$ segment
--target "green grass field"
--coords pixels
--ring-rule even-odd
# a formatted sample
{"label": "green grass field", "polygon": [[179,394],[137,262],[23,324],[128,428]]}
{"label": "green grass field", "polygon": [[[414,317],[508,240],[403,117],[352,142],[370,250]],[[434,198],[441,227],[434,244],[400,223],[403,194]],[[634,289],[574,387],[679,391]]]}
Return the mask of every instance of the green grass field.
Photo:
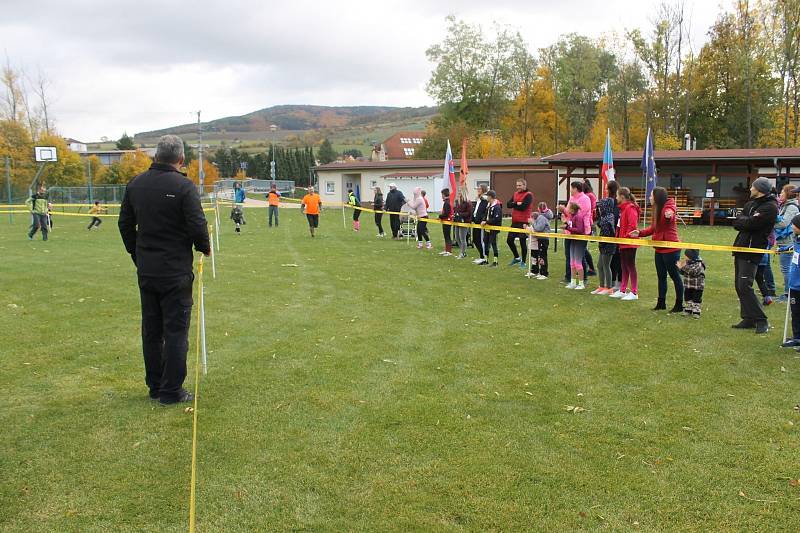
{"label": "green grass field", "polygon": [[[774,330],[762,337],[729,328],[739,317],[728,253],[704,253],[709,269],[701,321],[649,311],[656,297],[652,250],[639,252],[640,302],[623,302],[562,289],[557,280],[563,268],[562,247],[552,261],[550,281],[527,280],[518,269],[504,266],[511,254],[501,245],[502,268],[479,267],[393,241],[375,239],[370,217],[364,215],[361,234],[343,229],[340,210],[323,213],[319,238],[310,239],[300,212],[284,209],[280,229],[265,228],[266,211],[250,211],[242,237],[224,224],[215,281],[206,268],[206,304],[210,369],[200,383],[198,443],[197,519],[199,531],[347,531],[796,530],[800,501],[800,414],[792,408],[800,401],[800,353],[779,348],[785,306],[768,308]],[[188,523],[192,416],[179,407],[163,408],[147,399],[140,348],[138,295],[134,269],[121,244],[114,219],[107,219],[99,231],[86,232],[87,218],[59,217],[50,242],[26,241],[23,216],[10,225],[6,214],[0,218],[0,421],[0,531],[184,531]],[[734,236],[730,228],[689,228],[682,231],[684,240],[729,244]],[[192,329],[188,386],[193,386],[195,345]],[[433,227],[434,241],[441,244],[440,227]]]}

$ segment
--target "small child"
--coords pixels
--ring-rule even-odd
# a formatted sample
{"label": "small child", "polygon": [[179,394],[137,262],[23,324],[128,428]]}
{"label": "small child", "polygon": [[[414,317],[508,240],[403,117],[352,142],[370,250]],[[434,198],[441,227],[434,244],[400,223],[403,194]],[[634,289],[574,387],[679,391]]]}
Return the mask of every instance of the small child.
{"label": "small child", "polygon": [[[99,201],[95,201],[93,206],[90,208],[89,213],[93,215],[104,214],[107,210],[101,206]],[[95,227],[99,227],[102,222],[101,217],[93,216],[86,230],[91,230]]]}
{"label": "small child", "polygon": [[[547,254],[549,246],[549,238],[539,236],[533,238],[531,249],[531,258],[529,268],[528,277],[534,277],[539,280],[545,280],[548,276],[548,263]],[[551,233],[550,221],[554,218],[553,211],[549,208],[545,202],[540,202],[536,211],[533,212],[529,223],[531,229],[537,233]]]}
{"label": "small child", "polygon": [[[583,290],[585,287],[583,277],[583,263],[584,253],[580,251],[585,248],[586,241],[569,240],[571,278],[570,283],[564,287],[570,289]],[[580,211],[580,206],[575,202],[569,202],[565,211],[565,233],[577,235],[586,235],[587,228],[585,218],[577,215]]]}
{"label": "small child", "polygon": [[788,305],[790,305],[791,317],[792,337],[784,342],[781,347],[800,347],[800,242],[797,240],[800,235],[800,215],[797,215],[791,219],[791,228],[793,232],[793,251],[789,269],[788,277],[789,293]]}
{"label": "small child", "polygon": [[[502,204],[496,197],[496,193],[493,189],[487,192],[488,204],[484,220],[481,222],[481,226],[502,226]],[[486,261],[478,264],[488,265],[494,267],[498,267],[498,258],[497,235],[500,231],[486,229],[484,232],[484,248],[486,252]],[[488,259],[490,251],[494,253],[492,263],[488,263]]]}
{"label": "small child", "polygon": [[683,278],[684,288],[684,314],[698,320],[701,315],[701,306],[705,283],[705,273],[706,267],[699,254],[699,250],[693,249],[687,249],[684,253],[686,257],[677,264]]}
{"label": "small child", "polygon": [[235,223],[235,232],[240,235],[240,226],[246,224],[242,209],[239,204],[235,204],[231,212],[230,217]]}

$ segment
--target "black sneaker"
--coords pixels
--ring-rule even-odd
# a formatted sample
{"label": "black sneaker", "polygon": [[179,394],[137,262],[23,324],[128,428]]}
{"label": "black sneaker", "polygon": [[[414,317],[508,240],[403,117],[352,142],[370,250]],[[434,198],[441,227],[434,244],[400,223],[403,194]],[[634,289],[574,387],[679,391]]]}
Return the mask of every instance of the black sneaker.
{"label": "black sneaker", "polygon": [[149,391],[149,398],[152,400],[158,400],[159,398],[159,394],[157,390],[153,390]]}
{"label": "black sneaker", "polygon": [[184,389],[181,389],[178,394],[176,398],[167,398],[161,397],[158,402],[162,405],[172,405],[174,404],[192,402],[194,399],[194,395]]}
{"label": "black sneaker", "polygon": [[800,339],[788,339],[787,341],[781,344],[782,349],[783,348],[787,348],[796,347],[800,346]]}
{"label": "black sneaker", "polygon": [[760,321],[756,324],[755,329],[755,333],[758,334],[764,334],[768,333],[769,329],[769,325],[768,321]]}
{"label": "black sneaker", "polygon": [[731,326],[734,329],[755,329],[756,327],[755,323],[749,320],[744,319],[738,323]]}

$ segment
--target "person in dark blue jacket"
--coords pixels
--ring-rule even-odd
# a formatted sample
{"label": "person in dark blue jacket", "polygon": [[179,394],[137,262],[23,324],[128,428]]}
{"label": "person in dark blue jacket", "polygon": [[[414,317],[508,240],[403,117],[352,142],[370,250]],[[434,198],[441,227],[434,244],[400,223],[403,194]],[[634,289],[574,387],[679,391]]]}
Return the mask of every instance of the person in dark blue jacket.
{"label": "person in dark blue jacket", "polygon": [[797,239],[800,234],[800,215],[796,215],[791,222],[794,240],[788,276],[789,296],[788,298],[790,307],[791,315],[792,337],[786,340],[781,347],[800,347],[800,244]]}
{"label": "person in dark blue jacket", "polygon": [[[496,197],[496,193],[493,189],[487,192],[488,204],[485,217],[481,224],[484,228],[487,226],[502,226],[502,203]],[[498,230],[485,229],[484,234],[484,249],[487,257],[480,264],[489,265],[493,267],[498,267],[498,253],[497,238]],[[490,251],[494,253],[491,264],[487,261]]]}

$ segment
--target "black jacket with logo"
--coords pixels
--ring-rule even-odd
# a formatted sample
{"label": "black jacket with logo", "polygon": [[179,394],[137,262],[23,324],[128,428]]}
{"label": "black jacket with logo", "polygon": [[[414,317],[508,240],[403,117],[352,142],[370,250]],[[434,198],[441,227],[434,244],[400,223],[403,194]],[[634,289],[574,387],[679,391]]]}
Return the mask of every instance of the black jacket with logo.
{"label": "black jacket with logo", "polygon": [[[768,241],[778,215],[778,208],[776,199],[774,195],[770,194],[752,200],[747,203],[740,214],[733,223],[734,228],[739,231],[733,246],[765,249],[769,247]],[[761,254],[751,253],[733,253],[738,257],[742,257],[757,263],[761,260]]]}
{"label": "black jacket with logo", "polygon": [[385,199],[384,209],[387,211],[396,212],[400,212],[402,208],[405,203],[405,198],[402,192],[397,189],[393,189],[388,192]]}
{"label": "black jacket with logo", "polygon": [[133,178],[127,186],[121,207],[118,224],[124,245],[136,265],[139,276],[165,278],[176,277],[192,273],[193,267],[193,257],[192,246],[202,253],[210,253],[210,244],[207,224],[195,185],[171,165],[153,163],[149,170]]}

